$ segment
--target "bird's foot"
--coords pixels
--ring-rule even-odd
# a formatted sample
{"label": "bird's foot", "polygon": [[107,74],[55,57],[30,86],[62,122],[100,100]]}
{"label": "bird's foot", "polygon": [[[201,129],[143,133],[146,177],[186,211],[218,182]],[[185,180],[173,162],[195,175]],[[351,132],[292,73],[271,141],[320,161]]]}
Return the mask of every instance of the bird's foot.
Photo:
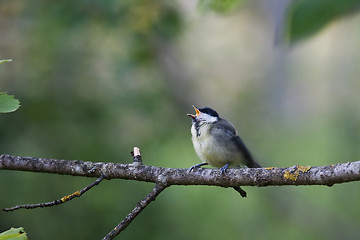
{"label": "bird's foot", "polygon": [[221,174],[225,174],[225,173],[229,166],[229,163],[226,164],[226,165],[220,168]]}
{"label": "bird's foot", "polygon": [[202,167],[200,166],[208,165],[208,163],[200,163],[195,165],[191,167],[190,166],[189,173],[195,169]]}

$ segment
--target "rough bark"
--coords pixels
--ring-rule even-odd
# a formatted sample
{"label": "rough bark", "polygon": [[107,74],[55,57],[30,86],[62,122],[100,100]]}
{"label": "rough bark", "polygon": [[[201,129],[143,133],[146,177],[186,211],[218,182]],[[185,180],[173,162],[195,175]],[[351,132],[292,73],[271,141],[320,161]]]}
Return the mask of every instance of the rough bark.
{"label": "rough bark", "polygon": [[289,185],[326,185],[330,186],[334,184],[360,180],[360,161],[344,163],[318,167],[302,166],[297,165],[287,168],[279,168],[275,167],[267,168],[252,168],[228,169],[225,174],[221,174],[219,169],[198,169],[190,173],[187,169],[180,169],[166,168],[136,164],[126,164],[72,160],[64,160],[41,158],[10,156],[12,155],[0,155],[0,169],[61,174],[66,175],[93,177],[99,177],[104,174],[108,180],[116,178],[157,183],[169,186],[172,185],[207,185],[225,187],[252,186]]}

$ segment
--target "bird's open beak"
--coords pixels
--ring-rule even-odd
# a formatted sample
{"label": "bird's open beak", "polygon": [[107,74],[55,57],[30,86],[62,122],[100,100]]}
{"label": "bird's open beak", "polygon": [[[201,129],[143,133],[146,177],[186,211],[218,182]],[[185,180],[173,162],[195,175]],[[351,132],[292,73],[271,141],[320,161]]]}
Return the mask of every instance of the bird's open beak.
{"label": "bird's open beak", "polygon": [[198,116],[200,115],[200,111],[193,105],[194,110],[195,108],[196,114],[195,115],[191,114],[188,114],[186,115],[194,119]]}

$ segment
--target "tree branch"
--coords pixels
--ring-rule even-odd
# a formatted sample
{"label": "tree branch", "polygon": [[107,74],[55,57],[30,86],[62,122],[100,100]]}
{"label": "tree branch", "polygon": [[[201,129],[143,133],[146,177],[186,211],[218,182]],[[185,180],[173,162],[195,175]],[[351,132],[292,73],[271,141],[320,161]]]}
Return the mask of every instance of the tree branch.
{"label": "tree branch", "polygon": [[167,187],[166,185],[158,184],[156,184],[156,185],[153,189],[143,200],[139,202],[135,208],[121,221],[118,225],[103,238],[103,240],[108,240],[112,239],[116,236],[128,226],[135,218],[150,202],[154,201],[159,194]]}
{"label": "tree branch", "polygon": [[127,164],[96,162],[88,162],[76,160],[64,160],[41,158],[10,156],[12,155],[0,155],[0,169],[62,174],[63,175],[94,177],[99,177],[104,174],[108,180],[116,178],[149,182],[158,183],[165,185],[205,185],[225,187],[252,186],[289,185],[326,185],[330,186],[334,184],[360,180],[360,161],[344,163],[318,167],[309,167],[295,166],[287,168],[279,168],[275,167],[267,168],[252,168],[228,169],[226,174],[221,174],[219,169],[198,169],[189,173],[188,169],[182,169],[164,168],[139,164]]}
{"label": "tree branch", "polygon": [[103,240],[113,239],[131,223],[139,213],[163,191],[167,187],[174,185],[207,185],[225,187],[231,187],[245,197],[247,193],[239,187],[242,186],[258,186],[281,185],[326,185],[331,186],[334,184],[360,180],[360,161],[344,163],[320,167],[302,166],[297,165],[287,168],[278,168],[274,167],[266,168],[252,168],[228,169],[226,174],[221,174],[221,169],[197,169],[191,172],[187,169],[181,169],[165,168],[143,165],[140,150],[135,147],[132,153],[134,161],[132,164],[124,164],[97,162],[87,162],[76,160],[71,161],[54,159],[26,157],[22,157],[7,155],[0,155],[0,169],[62,174],[76,176],[99,177],[97,180],[85,188],[61,199],[46,203],[23,205],[19,205],[5,210],[10,211],[22,208],[31,208],[49,206],[54,206],[67,201],[84,193],[104,179],[113,179],[117,178],[157,183],[154,189],[141,201],[137,205],[118,225],[103,238]]}
{"label": "tree branch", "polygon": [[24,208],[26,209],[30,209],[42,207],[50,207],[65,203],[75,198],[75,197],[79,197],[86,192],[92,188],[97,185],[103,180],[106,178],[104,177],[106,176],[102,175],[101,176],[89,185],[86,187],[69,195],[65,196],[60,199],[55,200],[50,202],[34,204],[31,204],[17,205],[13,207],[9,208],[3,208],[3,211],[8,212]]}

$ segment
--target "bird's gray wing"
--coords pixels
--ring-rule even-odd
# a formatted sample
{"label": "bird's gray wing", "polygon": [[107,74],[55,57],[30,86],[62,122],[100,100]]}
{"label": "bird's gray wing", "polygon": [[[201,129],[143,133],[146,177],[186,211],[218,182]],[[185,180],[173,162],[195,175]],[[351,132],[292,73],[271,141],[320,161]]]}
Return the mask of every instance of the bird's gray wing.
{"label": "bird's gray wing", "polygon": [[252,155],[242,140],[238,135],[236,135],[235,140],[236,143],[238,148],[239,148],[242,153],[243,153],[246,164],[247,167],[252,168],[261,168],[261,165],[256,162],[253,158]]}
{"label": "bird's gray wing", "polygon": [[220,119],[217,123],[212,126],[210,130],[211,135],[218,139],[219,140],[225,141],[229,141],[233,139],[237,135],[236,131],[234,127],[231,123],[224,119]]}
{"label": "bird's gray wing", "polygon": [[220,119],[218,123],[211,130],[212,135],[220,140],[225,141],[230,141],[236,145],[236,146],[243,155],[245,162],[246,166],[250,168],[261,168],[261,166],[253,159],[252,155],[242,140],[238,135],[236,131],[234,126],[231,123],[224,119]]}

